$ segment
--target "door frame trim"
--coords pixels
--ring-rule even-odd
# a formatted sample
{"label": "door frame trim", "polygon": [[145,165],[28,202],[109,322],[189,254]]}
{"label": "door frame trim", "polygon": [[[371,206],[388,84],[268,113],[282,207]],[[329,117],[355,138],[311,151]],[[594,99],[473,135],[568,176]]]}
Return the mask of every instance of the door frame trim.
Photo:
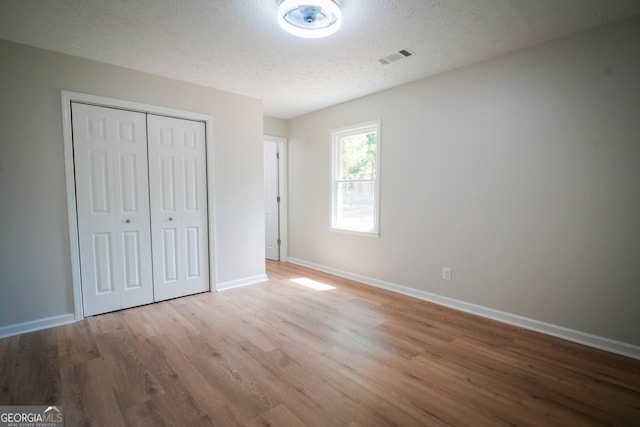
{"label": "door frame trim", "polygon": [[279,155],[279,168],[278,181],[280,198],[279,215],[279,224],[281,245],[280,246],[280,261],[287,261],[288,257],[288,237],[287,216],[288,208],[287,185],[287,139],[282,137],[263,135],[263,151],[264,149],[264,142],[272,142],[277,143]]}
{"label": "door frame trim", "polygon": [[209,115],[147,104],[63,90],[61,94],[63,129],[63,135],[67,207],[71,268],[74,302],[74,315],[76,321],[84,319],[80,267],[80,256],[78,238],[78,221],[76,207],[76,197],[71,114],[71,103],[76,102],[106,107],[197,121],[205,122],[206,159],[207,204],[209,267],[209,287],[210,291],[216,290],[217,277],[216,272],[214,234],[215,227],[214,206],[214,173],[213,118]]}

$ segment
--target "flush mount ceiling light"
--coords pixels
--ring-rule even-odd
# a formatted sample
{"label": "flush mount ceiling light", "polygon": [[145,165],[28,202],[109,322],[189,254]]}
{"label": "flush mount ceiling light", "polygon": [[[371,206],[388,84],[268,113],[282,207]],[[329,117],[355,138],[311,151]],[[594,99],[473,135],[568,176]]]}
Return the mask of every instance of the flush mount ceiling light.
{"label": "flush mount ceiling light", "polygon": [[286,31],[296,36],[308,38],[319,38],[328,36],[335,33],[339,28],[341,24],[341,11],[338,5],[332,0],[283,0],[280,5],[278,11],[278,20],[281,27]]}

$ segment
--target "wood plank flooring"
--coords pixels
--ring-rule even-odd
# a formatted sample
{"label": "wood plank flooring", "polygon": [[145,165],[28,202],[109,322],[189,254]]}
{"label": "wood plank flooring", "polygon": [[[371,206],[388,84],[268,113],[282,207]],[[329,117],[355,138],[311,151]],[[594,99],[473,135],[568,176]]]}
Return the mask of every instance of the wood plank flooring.
{"label": "wood plank flooring", "polygon": [[[320,426],[640,426],[640,362],[371,287],[287,263],[268,262],[269,282],[217,293],[206,293],[89,318],[74,324],[0,340],[0,405],[63,405],[67,426]],[[333,290],[317,291],[290,281],[302,277],[333,286]]]}

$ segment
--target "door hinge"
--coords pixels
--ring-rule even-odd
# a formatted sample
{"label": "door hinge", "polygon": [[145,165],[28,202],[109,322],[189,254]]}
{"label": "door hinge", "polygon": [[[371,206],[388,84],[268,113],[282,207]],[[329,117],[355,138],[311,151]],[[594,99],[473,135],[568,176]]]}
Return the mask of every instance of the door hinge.
{"label": "door hinge", "polygon": [[277,198],[277,203],[280,203],[281,201],[281,199],[279,195]]}
{"label": "door hinge", "polygon": [[276,158],[279,159],[280,159],[280,154],[278,151],[276,154]]}
{"label": "door hinge", "polygon": [[279,238],[277,241],[277,245],[280,246],[281,245],[281,241]]}

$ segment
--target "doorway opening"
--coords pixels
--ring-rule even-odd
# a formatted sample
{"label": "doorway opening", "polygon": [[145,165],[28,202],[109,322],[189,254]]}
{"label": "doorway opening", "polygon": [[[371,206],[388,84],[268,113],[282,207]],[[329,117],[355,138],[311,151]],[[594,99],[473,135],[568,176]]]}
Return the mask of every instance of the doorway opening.
{"label": "doorway opening", "polygon": [[277,261],[285,261],[287,257],[286,220],[286,190],[285,186],[286,180],[286,139],[272,136],[264,136],[264,186],[265,208],[265,255],[266,259]]}

